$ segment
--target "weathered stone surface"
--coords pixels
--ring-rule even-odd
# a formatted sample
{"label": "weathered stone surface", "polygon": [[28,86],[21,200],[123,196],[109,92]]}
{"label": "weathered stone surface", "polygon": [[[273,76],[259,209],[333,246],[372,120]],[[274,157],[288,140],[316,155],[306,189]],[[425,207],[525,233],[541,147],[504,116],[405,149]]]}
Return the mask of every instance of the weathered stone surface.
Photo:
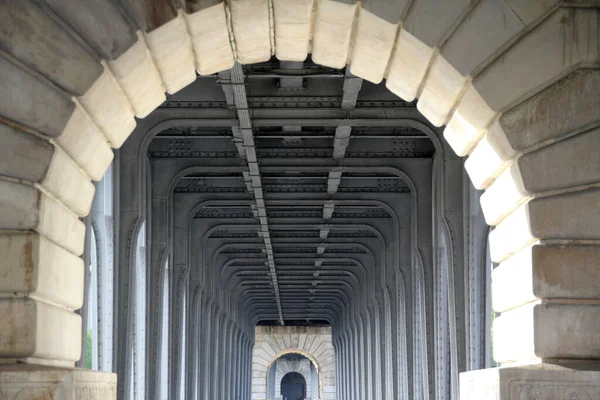
{"label": "weathered stone surface", "polygon": [[116,374],[89,370],[39,366],[39,365],[10,364],[0,366],[0,398],[11,400],[21,399],[23,395],[28,399],[79,400],[116,400]]}
{"label": "weathered stone surface", "polygon": [[304,61],[307,57],[309,50],[309,44],[311,32],[314,0],[298,0],[294,1],[284,0],[273,0],[275,31],[276,55],[279,60],[296,61]]}
{"label": "weathered stone surface", "polygon": [[351,57],[350,69],[353,74],[374,83],[380,83],[383,79],[390,58],[396,35],[398,29],[396,24],[388,22],[366,10],[361,10],[359,14],[354,36],[353,50]]}
{"label": "weathered stone surface", "polygon": [[600,238],[598,230],[598,223],[600,204],[600,190],[596,189],[584,191],[534,199],[516,209],[501,222],[490,234],[491,257],[494,262],[500,262],[536,241],[540,239],[566,239],[595,240]]}
{"label": "weathered stone surface", "polygon": [[110,68],[121,87],[127,96],[138,117],[143,118],[166,100],[165,91],[160,75],[157,70],[145,40],[143,36],[140,36],[138,41],[122,55],[117,60],[109,62]]}
{"label": "weathered stone surface", "polygon": [[7,176],[39,183],[79,216],[83,216],[87,214],[93,198],[94,188],[88,178],[82,173],[77,165],[64,153],[47,142],[30,134],[25,133],[4,125],[0,125],[0,135],[3,145],[0,151],[2,155],[0,163],[0,173]]}
{"label": "weathered stone surface", "polygon": [[494,229],[489,235],[491,258],[493,262],[499,263],[522,249],[538,240],[532,231],[530,223],[530,209],[531,201],[521,206],[515,210]]}
{"label": "weathered stone surface", "polygon": [[491,124],[486,133],[477,144],[465,162],[465,168],[475,188],[480,189],[484,189],[491,185],[498,176],[508,168],[516,157],[517,153],[510,145],[502,128],[497,120]]}
{"label": "weathered stone surface", "polygon": [[600,279],[600,247],[588,245],[543,245],[534,247],[532,255],[534,269],[533,290],[537,297],[545,298],[600,299],[600,287],[598,283]]}
{"label": "weathered stone surface", "polygon": [[55,196],[65,206],[80,217],[86,216],[89,212],[93,199],[95,188],[87,176],[84,175],[77,164],[66,155],[62,150],[55,148],[51,162],[44,178],[40,183],[43,187]]}
{"label": "weathered stone surface", "polygon": [[563,135],[579,130],[583,127],[596,123],[600,120],[600,69],[580,69],[554,84],[526,101],[503,114],[500,120],[503,129],[511,145],[516,149],[525,149],[543,142],[556,139]]}
{"label": "weathered stone surface", "polygon": [[0,175],[37,182],[44,177],[53,154],[54,148],[50,143],[44,140],[6,125],[0,124],[0,142],[2,145],[0,148]]}
{"label": "weathered stone surface", "polygon": [[424,43],[407,31],[403,30],[399,33],[386,80],[386,87],[396,95],[407,101],[413,101],[417,95],[419,88],[427,70],[430,60],[433,55],[433,49]]}
{"label": "weathered stone surface", "polygon": [[408,16],[404,24],[405,29],[424,43],[430,47],[437,47],[450,28],[469,5],[469,0],[450,0],[443,3],[442,7],[437,0],[425,0],[416,2],[411,8]]}
{"label": "weathered stone surface", "polygon": [[466,78],[459,73],[452,65],[442,57],[437,57],[434,62],[430,70],[417,105],[420,112],[435,126],[442,126],[448,121],[450,113],[457,101],[462,89],[466,82]]}
{"label": "weathered stone surface", "polygon": [[164,25],[145,35],[148,46],[151,51],[153,60],[160,73],[161,77],[166,89],[170,93],[175,93],[191,83],[196,79],[195,60],[191,40],[184,15],[183,10],[179,10],[178,17]]}
{"label": "weathered stone surface", "polygon": [[184,3],[185,11],[190,14],[199,11],[209,8],[216,5],[220,5],[223,6],[223,0],[185,0]]}
{"label": "weathered stone surface", "polygon": [[33,296],[37,298],[75,310],[81,307],[83,303],[83,279],[84,275],[83,260],[60,247],[39,234],[33,233],[7,233],[0,235],[0,253],[4,256],[0,260],[0,293],[5,297]]}
{"label": "weathered stone surface", "polygon": [[531,228],[533,235],[540,238],[557,239],[600,239],[600,231],[598,230],[600,214],[600,188],[573,193],[536,199],[529,203],[530,208]]}
{"label": "weathered stone surface", "polygon": [[81,350],[81,317],[73,312],[51,305],[47,303],[29,298],[1,298],[0,303],[0,320],[9,322],[0,325],[0,357],[21,359],[30,358],[49,360],[54,360],[73,363],[80,358]]}
{"label": "weathered stone surface", "polygon": [[60,204],[32,186],[10,182],[0,180],[0,229],[7,230],[35,230],[54,242],[78,256],[82,254],[85,227],[77,216]]}
{"label": "weathered stone surface", "polygon": [[539,299],[587,299],[592,300],[600,298],[600,289],[597,284],[600,279],[600,247],[588,245],[557,245],[542,244],[527,247],[503,262],[493,271],[492,284],[493,307],[498,312],[503,312],[508,310]]}
{"label": "weathered stone surface", "polygon": [[93,47],[96,52],[103,58],[110,60],[116,59],[137,41],[134,28],[129,23],[117,5],[109,1],[79,2],[76,8],[67,2],[56,0],[49,0],[44,2],[63,20],[80,35],[85,39],[86,43]]}
{"label": "weathered stone surface", "polygon": [[538,359],[593,359],[600,358],[600,336],[596,334],[600,328],[600,304],[587,304],[531,303],[504,313],[494,320],[494,359],[499,362],[517,362],[532,361]]}
{"label": "weathered stone surface", "polygon": [[518,164],[513,164],[492,183],[480,198],[481,206],[485,216],[487,224],[493,226],[498,224],[504,219],[515,209],[532,198],[532,194],[525,188]]}
{"label": "weathered stone surface", "polygon": [[508,2],[492,0],[483,0],[478,2],[474,9],[458,27],[441,49],[441,54],[464,76],[468,75],[496,51],[502,45],[524,28],[524,24]]}
{"label": "weathered stone surface", "polygon": [[95,181],[100,181],[113,159],[114,155],[106,139],[99,129],[78,103],[61,135],[56,140],[63,150]]}
{"label": "weathered stone surface", "polygon": [[[319,391],[323,399],[335,398],[335,369],[334,364],[326,361],[333,357],[333,347],[331,333],[331,328],[313,327],[275,327],[257,326],[255,330],[255,343],[252,356],[252,399],[267,400],[267,375],[268,369],[276,359],[285,354],[293,353],[303,355],[316,363],[321,378],[325,384],[329,386],[329,391]],[[332,378],[325,383],[324,377]]]}
{"label": "weathered stone surface", "polygon": [[244,1],[233,1],[229,3],[231,11],[233,32],[235,38],[237,54],[237,59],[244,64],[248,64],[268,61],[271,57],[271,38],[269,14],[269,5],[267,0],[248,0]]}
{"label": "weathered stone surface", "polygon": [[0,101],[0,114],[4,117],[52,137],[59,136],[73,111],[74,105],[70,99],[62,92],[48,85],[4,58],[0,56],[0,93],[10,93],[10,96],[1,96]]}
{"label": "weathered stone surface", "polygon": [[529,399],[551,400],[558,399],[593,399],[600,390],[600,364],[580,364],[575,363],[562,365],[544,364],[535,365],[497,368],[465,372],[460,374],[460,400],[506,400]]}
{"label": "weathered stone surface", "polygon": [[316,63],[334,68],[343,68],[347,62],[351,37],[352,28],[356,11],[356,4],[346,4],[331,0],[322,0],[317,3],[317,9],[314,21],[314,34],[312,50],[312,58]]}
{"label": "weathered stone surface", "polygon": [[54,82],[72,94],[77,96],[85,93],[102,72],[102,66],[95,60],[61,27],[57,23],[32,1],[26,0],[19,1],[8,0],[0,3],[0,47],[5,51]]}
{"label": "weathered stone surface", "polygon": [[106,66],[105,71],[84,96],[78,98],[78,100],[104,135],[112,147],[119,148],[127,138],[136,125],[135,118],[135,114],[129,101]]}
{"label": "weathered stone surface", "polygon": [[149,32],[163,25],[177,16],[172,2],[164,0],[124,0],[123,2],[139,27],[145,32]]}
{"label": "weathered stone surface", "polygon": [[229,69],[233,67],[234,61],[233,51],[231,47],[227,25],[225,9],[222,3],[201,10],[185,16],[189,32],[192,38],[193,47],[196,58],[196,68],[201,75],[205,75],[215,73]]}
{"label": "weathered stone surface", "polygon": [[395,24],[399,23],[407,7],[410,3],[410,1],[404,0],[380,1],[381,0],[361,0],[361,6],[366,10],[378,17],[390,23]]}
{"label": "weathered stone surface", "polygon": [[542,88],[579,63],[598,61],[598,39],[597,10],[589,9],[569,9],[565,8],[558,11],[519,41],[474,79],[473,84],[492,109],[496,111],[504,111],[527,98],[534,91]]}
{"label": "weathered stone surface", "polygon": [[447,126],[444,131],[444,137],[458,156],[466,156],[477,143],[496,114],[485,102],[469,82],[466,89]]}
{"label": "weathered stone surface", "polygon": [[587,132],[527,154],[519,158],[518,162],[522,175],[525,187],[531,192],[538,193],[592,184],[600,181],[600,128],[596,128]]}

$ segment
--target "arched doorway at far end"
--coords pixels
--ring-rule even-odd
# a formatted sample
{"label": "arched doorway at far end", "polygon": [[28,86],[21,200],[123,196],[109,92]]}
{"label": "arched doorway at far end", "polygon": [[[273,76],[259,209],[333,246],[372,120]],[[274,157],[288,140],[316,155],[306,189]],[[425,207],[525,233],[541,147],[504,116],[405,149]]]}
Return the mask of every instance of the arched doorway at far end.
{"label": "arched doorway at far end", "polygon": [[284,400],[302,400],[306,398],[306,380],[303,375],[297,372],[289,372],[282,378],[281,383],[281,398]]}
{"label": "arched doorway at far end", "polygon": [[274,359],[267,371],[267,394],[266,398],[269,400],[281,400],[316,399],[321,398],[320,392],[320,371],[316,364],[303,354],[295,353],[286,353]]}

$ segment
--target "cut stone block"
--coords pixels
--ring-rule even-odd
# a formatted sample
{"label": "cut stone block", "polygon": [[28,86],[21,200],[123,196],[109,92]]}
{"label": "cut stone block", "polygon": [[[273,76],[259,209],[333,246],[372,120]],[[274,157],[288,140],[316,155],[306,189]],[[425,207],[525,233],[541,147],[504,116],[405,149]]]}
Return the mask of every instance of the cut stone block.
{"label": "cut stone block", "polygon": [[464,76],[469,75],[504,44],[522,30],[525,26],[510,4],[506,1],[488,0],[481,0],[469,15],[457,28],[450,37],[441,50],[441,54]]}
{"label": "cut stone block", "polygon": [[518,163],[522,174],[524,186],[531,192],[538,193],[592,184],[600,181],[600,128],[596,128],[586,132],[527,154],[519,158]]}
{"label": "cut stone block", "polygon": [[450,28],[467,8],[469,5],[469,0],[449,0],[441,4],[436,0],[420,0],[411,7],[409,14],[404,24],[405,29],[429,47],[437,47]]}
{"label": "cut stone block", "polygon": [[162,1],[152,2],[136,0],[123,0],[123,6],[127,8],[135,21],[136,25],[140,27],[145,32],[151,31],[167,23],[176,17],[176,12],[173,6],[174,3],[167,1]]}
{"label": "cut stone block", "polygon": [[543,142],[556,139],[563,135],[580,130],[584,127],[596,124],[600,119],[600,69],[582,69],[576,71],[552,85],[543,91],[501,115],[500,122],[509,142],[514,149],[521,150],[526,149]]}
{"label": "cut stone block", "polygon": [[102,2],[91,2],[79,3],[76,8],[72,7],[67,3],[60,0],[47,0],[47,4],[56,14],[85,39],[87,44],[91,46],[105,59],[112,60],[117,58],[135,43],[137,39],[134,28],[128,21],[117,4]]}
{"label": "cut stone block", "polygon": [[0,2],[0,47],[31,68],[40,73],[73,95],[78,96],[85,93],[102,72],[102,67],[68,32],[40,7],[30,1]]}
{"label": "cut stone block", "polygon": [[145,39],[140,33],[138,41],[128,50],[116,60],[109,62],[110,68],[119,84],[127,96],[136,114],[139,118],[143,118],[149,114],[166,100],[165,91],[162,80],[152,58]]}
{"label": "cut stone block", "polygon": [[481,205],[487,224],[491,226],[496,226],[514,210],[532,198],[532,194],[525,189],[520,169],[517,164],[513,164],[488,187],[480,199]]}
{"label": "cut stone block", "polygon": [[62,150],[55,148],[53,156],[46,174],[44,178],[40,183],[42,187],[50,192],[68,208],[80,217],[86,216],[89,212],[95,192],[95,188],[87,176],[84,175],[77,164],[66,155]]}
{"label": "cut stone block", "polygon": [[317,9],[314,24],[314,34],[312,50],[312,58],[315,63],[333,68],[341,68],[345,67],[348,59],[352,28],[356,11],[356,4],[347,4],[332,0],[322,0],[317,3]]}
{"label": "cut stone block", "polygon": [[516,209],[497,226],[490,234],[490,244],[492,261],[501,262],[530,244],[542,239],[587,240],[595,240],[600,239],[600,234],[598,230],[600,214],[600,190],[593,189],[584,191],[534,199]]}
{"label": "cut stone block", "polygon": [[495,400],[538,399],[542,400],[567,399],[594,399],[600,391],[600,363],[574,363],[562,365],[544,364],[495,368],[460,373],[460,400]]}
{"label": "cut stone block", "polygon": [[36,298],[74,310],[80,308],[83,303],[83,285],[84,273],[83,260],[50,241],[37,233],[8,233],[0,235],[0,252],[3,256],[0,260],[0,294],[4,297],[11,297],[28,296]]}
{"label": "cut stone block", "polygon": [[529,203],[521,206],[515,210],[494,229],[490,233],[489,237],[491,258],[493,262],[499,263],[518,252],[522,249],[538,240],[531,230]]}
{"label": "cut stone block", "polygon": [[407,6],[411,4],[409,0],[395,0],[391,1],[369,0],[361,0],[361,6],[366,10],[378,17],[393,24],[399,24]]}
{"label": "cut stone block", "polygon": [[68,96],[12,63],[0,56],[0,93],[10,93],[10,96],[0,96],[0,114],[4,117],[33,129],[38,132],[53,137],[59,136],[63,130],[73,111],[74,105]]}
{"label": "cut stone block", "polygon": [[534,236],[544,239],[570,239],[593,240],[600,239],[600,211],[600,189],[594,189],[583,191],[536,199],[529,203],[530,208],[531,230]]}
{"label": "cut stone block", "polygon": [[517,156],[517,152],[511,147],[501,126],[498,121],[494,121],[490,126],[486,133],[477,144],[465,162],[465,168],[475,188],[481,190],[487,188],[510,165]]}
{"label": "cut stone block", "polygon": [[171,94],[175,93],[195,81],[196,77],[195,64],[195,60],[190,36],[188,34],[186,21],[183,14],[183,10],[179,10],[178,17],[153,31],[145,35],[147,43],[166,89]]}
{"label": "cut stone block", "polygon": [[596,62],[598,58],[598,40],[599,35],[597,20],[597,10],[578,8],[577,9],[563,8],[553,14],[514,45],[473,80],[474,86],[493,110],[502,112],[524,100],[533,92],[549,84],[580,62]]}
{"label": "cut stone block", "polygon": [[294,61],[304,61],[308,56],[311,31],[314,0],[273,0],[275,31],[276,55],[279,60]]}
{"label": "cut stone block", "polygon": [[430,59],[433,55],[433,49],[425,44],[405,30],[401,30],[398,37],[386,80],[386,87],[392,92],[406,101],[412,101],[415,99],[428,67]]}
{"label": "cut stone block", "polygon": [[250,64],[268,61],[271,57],[271,35],[269,9],[269,4],[267,0],[246,0],[229,2],[231,12],[232,26],[236,44],[237,58],[241,64]]}
{"label": "cut stone block", "polygon": [[457,70],[442,57],[438,56],[430,70],[417,105],[420,112],[434,125],[439,127],[443,125],[448,121],[450,112],[456,103],[466,82],[466,78],[460,74]]}
{"label": "cut stone block", "polygon": [[536,296],[542,298],[600,299],[600,259],[600,247],[588,245],[545,245],[533,247],[532,260],[534,268],[533,290]]}
{"label": "cut stone block", "polygon": [[233,68],[234,58],[229,36],[224,5],[221,3],[185,16],[188,25],[188,29],[191,36],[196,60],[196,68],[201,75],[208,75]]}
{"label": "cut stone block", "polygon": [[464,94],[444,131],[444,136],[456,154],[462,157],[470,153],[472,149],[478,142],[484,133],[486,129],[496,114],[494,111],[489,108],[485,102],[470,83],[469,83]]}
{"label": "cut stone block", "polygon": [[35,136],[6,125],[0,124],[0,153],[0,175],[36,182],[42,179],[45,175],[53,154],[54,148],[49,142]]}
{"label": "cut stone block", "polygon": [[591,300],[600,299],[600,288],[597,284],[600,280],[600,250],[599,246],[583,245],[550,245],[545,244],[527,247],[500,264],[492,273],[492,293],[494,311],[503,312],[540,299],[587,299]]}
{"label": "cut stone block", "polygon": [[83,216],[87,215],[93,199],[94,187],[76,163],[63,152],[51,144],[33,135],[26,133],[5,125],[0,125],[0,140],[3,144],[0,150],[0,174],[11,177],[39,183],[57,198],[66,206],[78,215]]}
{"label": "cut stone block", "polygon": [[353,50],[350,67],[352,74],[377,84],[383,80],[393,47],[398,27],[397,25],[386,21],[361,8],[358,18],[354,40]]}
{"label": "cut stone block", "polygon": [[107,67],[106,66],[104,72],[98,79],[86,94],[77,99],[104,135],[113,148],[119,148],[131,133],[136,125],[134,112],[129,101]]}
{"label": "cut stone block", "polygon": [[106,139],[98,128],[85,112],[79,104],[76,107],[63,132],[56,140],[61,147],[94,181],[100,181],[114,158],[114,155]]}
{"label": "cut stone block", "polygon": [[16,359],[34,359],[56,361],[72,365],[81,357],[81,317],[73,312],[51,305],[47,303],[29,298],[1,298],[0,303],[0,320],[11,322],[0,325],[0,357]]}
{"label": "cut stone block", "polygon": [[85,233],[85,226],[73,213],[38,189],[32,186],[9,182],[0,180],[0,230],[34,230],[77,256],[83,254],[83,245]]}
{"label": "cut stone block", "polygon": [[82,369],[51,367],[37,365],[17,364],[0,365],[0,398],[13,399],[19,399],[23,398],[32,399],[81,400],[117,400],[116,392],[117,378],[116,374]]}
{"label": "cut stone block", "polygon": [[531,303],[504,313],[494,320],[494,359],[500,363],[556,359],[600,359],[600,335],[597,334],[600,329],[600,304],[587,304]]}

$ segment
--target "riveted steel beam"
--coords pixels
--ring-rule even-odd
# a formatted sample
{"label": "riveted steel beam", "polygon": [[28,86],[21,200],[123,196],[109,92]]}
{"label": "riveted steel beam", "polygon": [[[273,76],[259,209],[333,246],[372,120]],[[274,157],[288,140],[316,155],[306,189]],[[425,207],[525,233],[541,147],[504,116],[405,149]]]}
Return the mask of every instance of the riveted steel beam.
{"label": "riveted steel beam", "polygon": [[252,121],[248,105],[246,89],[244,85],[245,77],[241,65],[237,61],[231,70],[219,74],[224,81],[228,79],[228,84],[222,85],[225,93],[229,108],[234,108],[237,113],[239,126],[232,126],[232,134],[239,153],[246,161],[249,171],[243,173],[246,188],[254,197],[254,202],[251,206],[253,215],[260,220],[259,234],[262,238],[264,243],[264,252],[267,258],[266,264],[270,274],[279,316],[279,323],[284,326],[284,319],[280,296],[279,285],[269,230],[261,178],[256,152],[255,142],[252,127]]}

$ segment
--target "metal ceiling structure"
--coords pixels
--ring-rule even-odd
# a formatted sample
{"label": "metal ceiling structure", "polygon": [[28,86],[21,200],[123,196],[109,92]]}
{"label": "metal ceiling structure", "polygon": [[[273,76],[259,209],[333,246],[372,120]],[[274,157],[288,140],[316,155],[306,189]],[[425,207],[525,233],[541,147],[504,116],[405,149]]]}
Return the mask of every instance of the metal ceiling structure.
{"label": "metal ceiling structure", "polygon": [[[186,374],[186,396],[213,399],[215,395],[246,388],[244,380],[236,387],[213,388],[223,371],[218,363],[249,362],[252,352],[237,357],[223,346],[236,339],[238,349],[252,349],[256,326],[331,327],[339,372],[346,381],[340,396],[366,396],[369,386],[406,397],[408,392],[438,385],[442,391],[450,390],[445,379],[434,382],[422,374],[433,351],[447,354],[448,332],[472,321],[467,333],[479,344],[484,321],[479,310],[486,305],[483,281],[490,276],[479,272],[483,258],[474,254],[464,266],[458,262],[469,243],[475,254],[485,252],[486,227],[472,189],[464,187],[462,162],[440,140],[441,130],[431,126],[412,103],[401,100],[383,86],[356,78],[349,71],[318,67],[310,58],[301,63],[272,60],[256,65],[235,64],[232,70],[198,78],[141,121],[117,155],[118,249],[128,249],[141,224],[146,221],[149,275],[148,286],[148,347],[149,376],[158,376],[162,293],[160,284],[165,278],[164,265],[168,264],[173,297],[169,299],[171,332],[186,332],[173,338],[169,348],[175,363],[170,371],[170,382],[180,382]],[[117,325],[128,324],[131,292],[126,283],[135,279],[128,268],[118,270]],[[433,329],[430,319],[436,307],[449,308],[448,296],[454,297],[452,307],[464,310],[466,298],[460,285],[468,268],[473,279],[469,315],[440,313],[439,328]],[[353,365],[372,364],[367,379],[353,384]],[[118,251],[118,265],[132,264],[130,251]],[[126,329],[116,328],[119,344],[131,340]],[[473,225],[465,225],[464,212],[475,206]],[[484,357],[473,348],[469,353],[479,364]],[[450,245],[455,258],[450,264],[444,253]],[[435,363],[445,369],[451,360],[446,356]],[[126,365],[125,355],[117,350],[118,365]],[[172,398],[179,398],[178,385],[171,385]],[[126,377],[119,375],[121,390],[126,390]],[[385,383],[376,383],[384,374],[389,375]],[[351,339],[358,348],[348,348]]]}
{"label": "metal ceiling structure", "polygon": [[186,160],[186,164],[208,167],[181,177],[174,186],[175,198],[195,195],[207,199],[220,199],[210,206],[201,208],[194,216],[205,229],[216,228],[207,238],[223,245],[218,263],[235,265],[237,271],[227,278],[239,281],[244,298],[259,324],[331,324],[367,278],[357,270],[374,261],[373,248],[379,239],[383,245],[376,251],[385,251],[385,242],[392,241],[383,230],[392,226],[392,216],[384,205],[397,198],[410,195],[410,189],[403,177],[388,170],[399,159],[418,161],[433,157],[435,147],[425,133],[412,126],[407,116],[416,116],[415,104],[397,99],[383,87],[367,83],[343,70],[324,69],[308,61],[303,63],[273,61],[251,66],[235,65],[233,69],[211,77],[204,77],[166,102],[159,110],[175,114],[180,110],[201,112],[207,117],[160,131],[148,146],[149,159],[162,163]]}

